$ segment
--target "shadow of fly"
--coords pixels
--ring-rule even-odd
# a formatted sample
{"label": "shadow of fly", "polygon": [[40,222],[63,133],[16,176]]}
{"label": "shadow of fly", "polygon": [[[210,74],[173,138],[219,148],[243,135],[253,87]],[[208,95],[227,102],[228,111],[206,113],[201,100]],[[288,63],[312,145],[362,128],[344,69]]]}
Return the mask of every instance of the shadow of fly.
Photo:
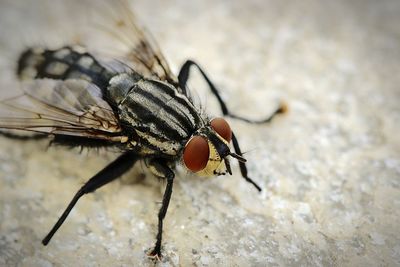
{"label": "shadow of fly", "polygon": [[[1,101],[2,110],[10,111],[9,115],[0,117],[0,126],[3,135],[12,138],[25,139],[50,138],[52,143],[71,146],[92,147],[116,147],[121,153],[116,159],[86,182],[78,191],[54,226],[43,240],[43,245],[47,245],[65,220],[79,199],[84,195],[92,192],[116,179],[132,168],[138,160],[142,160],[155,176],[166,180],[166,186],[158,216],[158,231],[154,248],[150,251],[149,256],[160,259],[164,219],[170,202],[175,175],[174,167],[181,162],[189,171],[202,176],[232,174],[229,159],[238,160],[241,173],[244,179],[261,192],[261,188],[247,175],[246,161],[243,157],[236,137],[225,118],[211,118],[201,109],[195,105],[188,91],[187,83],[191,69],[196,68],[205,80],[220,105],[223,115],[251,123],[268,123],[275,115],[284,112],[283,104],[265,120],[254,121],[232,114],[220,96],[217,89],[200,66],[190,59],[184,63],[177,76],[173,75],[163,56],[155,43],[137,23],[129,7],[120,6],[124,8],[109,27],[101,27],[104,31],[119,39],[127,48],[121,57],[108,61],[90,52],[83,46],[65,46],[58,49],[49,49],[42,47],[32,47],[22,52],[18,60],[17,75],[23,87],[23,95]],[[20,135],[25,132],[32,132],[28,135]]]}

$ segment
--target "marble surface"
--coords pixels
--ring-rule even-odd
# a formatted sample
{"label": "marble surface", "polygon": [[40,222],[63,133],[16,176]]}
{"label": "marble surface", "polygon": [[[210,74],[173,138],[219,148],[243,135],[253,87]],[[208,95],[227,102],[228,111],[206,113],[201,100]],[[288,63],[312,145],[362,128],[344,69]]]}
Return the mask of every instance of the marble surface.
{"label": "marble surface", "polygon": [[[400,266],[400,98],[400,1],[267,1],[261,0],[239,1],[134,1],[133,5],[139,19],[155,36],[174,71],[189,57],[197,60],[219,87],[229,107],[237,113],[253,118],[261,118],[271,112],[280,100],[288,102],[289,112],[267,125],[253,125],[229,119],[246,154],[250,176],[264,189],[261,195],[241,178],[237,163],[233,164],[234,175],[208,179],[196,177],[179,168],[170,207],[165,221],[163,251],[164,257],[158,266]],[[83,198],[47,248],[41,245],[41,241],[79,187],[117,155],[112,152],[70,150],[58,147],[48,147],[48,142],[22,142],[0,138],[0,266],[154,266],[145,254],[154,245],[159,205],[165,184],[152,177],[141,163],[121,179]],[[15,57],[23,48],[33,44],[61,44],[73,40],[77,25],[87,14],[86,9],[72,1],[66,8],[64,2],[45,1],[20,2],[0,1],[1,97],[13,91],[11,76]],[[211,114],[218,114],[218,108],[199,77],[194,77],[191,86]]]}

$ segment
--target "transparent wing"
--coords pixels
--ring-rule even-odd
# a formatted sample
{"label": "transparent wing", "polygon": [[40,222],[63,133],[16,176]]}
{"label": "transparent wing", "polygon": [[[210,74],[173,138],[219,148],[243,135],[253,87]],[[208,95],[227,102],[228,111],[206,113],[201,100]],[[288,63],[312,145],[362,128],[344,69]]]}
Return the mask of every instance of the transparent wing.
{"label": "transparent wing", "polygon": [[0,102],[0,129],[21,130],[49,134],[59,134],[118,141],[122,138],[119,134],[121,129],[111,107],[102,98],[101,90],[95,85],[83,80],[64,80],[41,79],[22,83],[23,90],[23,94]]}
{"label": "transparent wing", "polygon": [[96,31],[86,33],[89,38],[85,41],[88,43],[97,43],[94,45],[98,48],[104,44],[112,44],[112,47],[101,47],[101,55],[107,55],[112,58],[122,62],[131,68],[144,76],[156,78],[162,81],[166,81],[173,84],[177,84],[177,78],[172,73],[168,65],[157,44],[146,30],[138,25],[137,21],[128,1],[124,0],[114,1],[98,2],[97,8],[92,9],[91,20],[91,25],[94,24]]}

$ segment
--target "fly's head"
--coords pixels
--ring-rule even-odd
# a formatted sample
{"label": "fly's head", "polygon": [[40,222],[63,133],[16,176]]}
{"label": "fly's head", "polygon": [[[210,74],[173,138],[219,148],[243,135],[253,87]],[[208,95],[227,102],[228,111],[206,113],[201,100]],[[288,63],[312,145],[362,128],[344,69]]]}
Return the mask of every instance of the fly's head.
{"label": "fly's head", "polygon": [[224,118],[216,118],[211,120],[209,124],[199,129],[186,143],[183,153],[183,162],[187,169],[201,176],[223,175],[227,173],[232,174],[229,162],[228,156],[232,156],[242,162],[246,161],[244,158],[230,151],[229,144],[232,138],[232,132],[230,127]]}

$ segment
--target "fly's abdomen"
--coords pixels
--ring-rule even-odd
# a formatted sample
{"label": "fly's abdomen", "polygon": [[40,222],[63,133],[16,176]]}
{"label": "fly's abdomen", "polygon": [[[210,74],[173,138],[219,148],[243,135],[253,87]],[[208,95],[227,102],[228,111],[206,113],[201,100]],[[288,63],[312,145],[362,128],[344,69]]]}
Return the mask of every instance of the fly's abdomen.
{"label": "fly's abdomen", "polygon": [[95,58],[81,48],[71,47],[65,47],[55,50],[48,50],[37,48],[32,48],[25,51],[20,57],[18,62],[17,73],[18,77],[23,80],[28,79],[34,79],[47,78],[63,80],[70,79],[83,79],[93,83],[102,88],[106,87],[112,75],[112,73],[98,63]]}

